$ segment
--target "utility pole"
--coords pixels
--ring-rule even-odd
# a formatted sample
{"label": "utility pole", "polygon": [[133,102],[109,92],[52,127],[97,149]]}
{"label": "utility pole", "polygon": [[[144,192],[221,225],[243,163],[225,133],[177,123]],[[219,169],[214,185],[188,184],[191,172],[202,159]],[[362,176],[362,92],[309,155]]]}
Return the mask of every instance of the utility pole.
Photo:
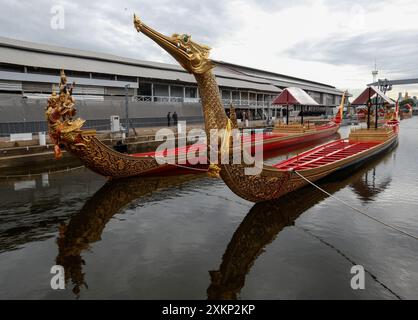
{"label": "utility pole", "polygon": [[126,137],[130,136],[129,135],[130,126],[129,121],[129,91],[130,85],[128,84],[126,85],[125,86],[125,109],[126,127]]}

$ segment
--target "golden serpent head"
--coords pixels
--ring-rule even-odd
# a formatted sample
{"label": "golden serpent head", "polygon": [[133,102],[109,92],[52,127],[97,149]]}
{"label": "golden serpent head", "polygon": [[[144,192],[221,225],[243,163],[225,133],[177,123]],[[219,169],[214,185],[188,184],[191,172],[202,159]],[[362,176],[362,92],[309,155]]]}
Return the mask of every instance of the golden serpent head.
{"label": "golden serpent head", "polygon": [[198,44],[192,40],[190,35],[184,34],[180,35],[175,33],[171,36],[166,36],[159,33],[146,25],[134,14],[134,25],[138,32],[141,32],[153,40],[176,59],[189,73],[200,74],[207,72],[214,67],[213,62],[209,59],[210,49],[208,46]]}

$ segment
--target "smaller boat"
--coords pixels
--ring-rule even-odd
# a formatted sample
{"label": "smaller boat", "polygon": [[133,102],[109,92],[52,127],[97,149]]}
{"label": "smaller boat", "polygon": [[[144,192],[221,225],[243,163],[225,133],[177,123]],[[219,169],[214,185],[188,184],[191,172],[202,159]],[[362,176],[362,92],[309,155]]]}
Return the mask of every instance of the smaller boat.
{"label": "smaller boat", "polygon": [[[334,134],[338,131],[342,121],[343,111],[346,96],[346,92],[344,92],[336,116],[332,119],[324,123],[323,121],[305,121],[304,116],[304,108],[311,106],[319,106],[319,104],[301,88],[294,87],[290,87],[283,90],[283,91],[272,103],[272,105],[285,106],[286,108],[286,122],[277,124],[273,129],[271,136],[264,136],[264,152],[275,148],[282,147],[286,147],[290,145],[295,145],[321,139]],[[301,110],[300,115],[300,123],[290,123],[289,116],[289,106],[299,106]]]}
{"label": "smaller boat", "polygon": [[245,199],[254,202],[260,202],[275,199],[334,173],[350,167],[359,166],[377,156],[394,148],[398,142],[398,124],[374,129],[353,129],[347,139],[341,139],[321,145],[272,166],[264,166],[261,173],[256,176],[247,176],[242,169],[231,165],[221,165],[221,176],[233,192]]}

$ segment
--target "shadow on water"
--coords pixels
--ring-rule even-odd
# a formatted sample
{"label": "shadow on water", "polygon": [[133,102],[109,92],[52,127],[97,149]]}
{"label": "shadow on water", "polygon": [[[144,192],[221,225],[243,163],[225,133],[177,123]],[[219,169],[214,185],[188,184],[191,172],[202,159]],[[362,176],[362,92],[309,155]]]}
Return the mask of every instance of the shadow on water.
{"label": "shadow on water", "polygon": [[[230,241],[223,256],[219,270],[209,271],[211,282],[207,290],[207,296],[209,300],[233,300],[239,298],[240,291],[244,287],[246,277],[258,257],[264,252],[267,245],[274,241],[280,232],[288,226],[293,226],[296,219],[312,207],[330,197],[314,187],[308,186],[286,195],[276,200],[255,204],[248,213],[235,232]],[[333,194],[350,185],[361,197],[363,201],[368,202],[389,186],[391,178],[376,186],[375,182],[370,184],[367,177],[375,175],[375,166],[391,156],[390,151],[381,158],[376,159],[364,165],[358,170],[352,169],[339,172],[318,183],[323,189]],[[347,260],[354,264],[346,255],[331,245],[324,243],[334,249]],[[385,285],[379,282],[383,286],[389,290]]]}
{"label": "shadow on water", "polygon": [[81,256],[82,252],[89,249],[91,244],[101,240],[101,236],[107,224],[115,214],[119,212],[126,206],[135,200],[151,194],[155,191],[173,187],[192,180],[201,178],[207,176],[204,174],[196,174],[192,175],[185,175],[165,177],[147,178],[140,177],[123,179],[111,181],[107,183],[94,194],[85,204],[77,214],[75,214],[67,224],[62,223],[59,228],[59,235],[57,240],[58,248],[58,255],[56,259],[56,263],[63,266],[65,270],[65,276],[66,284],[70,279],[74,286],[73,293],[78,297],[82,286],[88,287],[84,279],[83,266],[85,262]]}

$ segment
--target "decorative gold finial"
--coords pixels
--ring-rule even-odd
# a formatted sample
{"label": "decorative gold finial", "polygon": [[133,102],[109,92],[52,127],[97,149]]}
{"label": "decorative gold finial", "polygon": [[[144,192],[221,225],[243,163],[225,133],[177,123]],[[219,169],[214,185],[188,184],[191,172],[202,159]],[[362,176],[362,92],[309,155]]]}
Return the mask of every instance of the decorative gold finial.
{"label": "decorative gold finial", "polygon": [[137,31],[144,34],[154,41],[161,47],[169,53],[189,72],[195,74],[202,74],[208,71],[215,66],[209,58],[210,50],[208,46],[198,44],[192,40],[190,35],[184,34],[174,34],[171,36],[166,36],[147,26],[134,14],[134,25]]}
{"label": "decorative gold finial", "polygon": [[80,119],[72,120],[72,119],[76,114],[75,101],[72,95],[74,83],[69,86],[64,70],[61,70],[60,74],[59,95],[54,90],[48,100],[48,104],[45,112],[51,139],[54,143],[54,150],[56,159],[62,158],[62,153],[60,148],[61,138],[65,135],[66,138],[72,137],[78,144],[82,145],[82,139],[78,135],[73,133],[79,131],[85,121]]}
{"label": "decorative gold finial", "polygon": [[141,32],[142,23],[140,19],[137,17],[135,13],[134,14],[133,20],[134,24],[134,25],[137,31],[140,32]]}

